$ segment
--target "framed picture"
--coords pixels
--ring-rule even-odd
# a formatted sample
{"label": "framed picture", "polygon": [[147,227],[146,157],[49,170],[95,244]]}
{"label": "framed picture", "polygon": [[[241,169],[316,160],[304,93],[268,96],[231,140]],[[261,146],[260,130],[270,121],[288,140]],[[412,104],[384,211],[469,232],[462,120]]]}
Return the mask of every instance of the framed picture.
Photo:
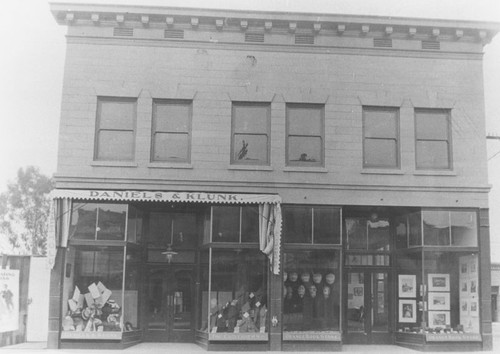
{"label": "framed picture", "polygon": [[430,311],[428,312],[429,316],[429,327],[433,328],[440,327],[445,327],[450,324],[450,312],[448,311]]}
{"label": "framed picture", "polygon": [[468,291],[468,280],[464,279],[466,280],[461,280],[461,284],[460,291],[463,293],[467,293]]}
{"label": "framed picture", "polygon": [[461,272],[462,274],[466,274],[468,270],[467,263],[462,263],[461,266]]}
{"label": "framed picture", "polygon": [[450,294],[447,292],[429,292],[428,297],[429,306],[429,310],[450,310]]}
{"label": "framed picture", "polygon": [[461,300],[461,304],[460,311],[463,315],[467,316],[469,313],[469,302],[466,300]]}
{"label": "framed picture", "polygon": [[354,294],[354,296],[363,296],[363,287],[355,287],[353,288]]}
{"label": "framed picture", "polygon": [[402,323],[416,323],[416,319],[417,319],[416,315],[417,309],[416,304],[416,300],[407,300],[403,299],[405,300],[399,300],[399,322]]}
{"label": "framed picture", "polygon": [[398,279],[399,281],[398,285],[399,291],[399,297],[402,298],[415,298],[416,296],[416,275],[399,275]]}
{"label": "framed picture", "polygon": [[478,317],[478,302],[476,300],[472,300],[470,303],[470,315],[473,317]]}
{"label": "framed picture", "polygon": [[449,291],[450,289],[449,274],[428,274],[428,280],[429,292],[434,291]]}
{"label": "framed picture", "polygon": [[477,284],[476,280],[471,280],[470,283],[470,293],[473,294],[477,293]]}

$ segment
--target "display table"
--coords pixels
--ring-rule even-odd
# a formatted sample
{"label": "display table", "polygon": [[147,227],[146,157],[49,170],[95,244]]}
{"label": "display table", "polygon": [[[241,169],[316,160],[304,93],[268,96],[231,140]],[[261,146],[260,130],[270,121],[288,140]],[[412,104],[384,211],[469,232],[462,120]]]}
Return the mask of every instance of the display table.
{"label": "display table", "polygon": [[421,351],[477,351],[482,349],[482,336],[478,333],[421,333],[399,332],[395,332],[395,344],[405,347]]}

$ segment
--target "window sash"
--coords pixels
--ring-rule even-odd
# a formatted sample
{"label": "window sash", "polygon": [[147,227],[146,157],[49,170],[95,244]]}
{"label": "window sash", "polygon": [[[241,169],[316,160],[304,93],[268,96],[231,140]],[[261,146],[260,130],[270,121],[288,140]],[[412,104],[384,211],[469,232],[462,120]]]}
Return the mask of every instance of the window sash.
{"label": "window sash", "polygon": [[398,168],[400,163],[399,120],[398,109],[385,107],[363,107],[363,167]]}
{"label": "window sash", "polygon": [[231,160],[231,164],[269,165],[270,161],[270,103],[240,102],[233,102],[232,109]]}
{"label": "window sash", "polygon": [[[324,166],[324,105],[314,104],[288,104],[286,108],[286,162],[287,166]],[[300,119],[308,119],[305,129],[301,129]],[[306,116],[302,115],[312,111],[313,113]]]}
{"label": "window sash", "polygon": [[[446,110],[415,110],[415,133],[416,169],[436,169],[447,170],[452,168],[451,128],[451,123],[450,112]],[[427,130],[430,126],[432,129]]]}
{"label": "window sash", "polygon": [[189,163],[191,154],[191,132],[192,110],[192,102],[185,100],[155,100],[153,103],[153,117],[151,146],[151,161],[162,162],[170,162]]}

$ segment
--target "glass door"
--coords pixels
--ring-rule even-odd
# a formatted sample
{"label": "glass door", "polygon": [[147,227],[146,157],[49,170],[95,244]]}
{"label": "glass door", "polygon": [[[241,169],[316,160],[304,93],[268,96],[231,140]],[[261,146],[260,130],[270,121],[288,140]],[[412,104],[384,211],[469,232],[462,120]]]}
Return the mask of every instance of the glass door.
{"label": "glass door", "polygon": [[147,328],[145,340],[155,342],[194,342],[193,325],[193,270],[192,266],[167,265],[165,266],[150,267],[147,291]]}
{"label": "glass door", "polygon": [[344,325],[346,334],[345,339],[345,344],[388,344],[392,343],[391,335],[390,310],[389,302],[390,294],[389,275],[388,271],[371,270],[361,269],[355,269],[346,271],[347,278],[346,281],[346,295],[344,298],[347,303],[344,307],[346,309]]}

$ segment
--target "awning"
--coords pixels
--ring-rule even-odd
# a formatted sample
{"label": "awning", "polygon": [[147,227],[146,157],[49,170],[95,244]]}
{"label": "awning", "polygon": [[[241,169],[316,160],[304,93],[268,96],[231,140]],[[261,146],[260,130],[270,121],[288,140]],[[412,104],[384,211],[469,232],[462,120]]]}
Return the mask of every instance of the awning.
{"label": "awning", "polygon": [[234,204],[260,204],[267,203],[274,204],[281,203],[281,199],[278,195],[268,194],[243,194],[221,193],[191,192],[173,192],[151,191],[133,191],[111,190],[72,190],[58,189],[51,193],[52,199],[61,199],[65,198],[75,200],[96,200],[119,201],[136,201],[167,202],[213,203]]}
{"label": "awning", "polygon": [[243,194],[221,193],[191,192],[134,191],[118,190],[74,190],[58,189],[51,192],[52,203],[47,244],[48,248],[49,262],[53,268],[57,246],[67,247],[69,234],[71,210],[71,203],[76,200],[120,201],[137,202],[177,202],[223,204],[259,204],[259,228],[260,232],[259,239],[260,249],[269,259],[271,269],[274,274],[279,274],[280,261],[281,225],[282,220],[280,203],[281,199],[279,195],[267,194]]}

